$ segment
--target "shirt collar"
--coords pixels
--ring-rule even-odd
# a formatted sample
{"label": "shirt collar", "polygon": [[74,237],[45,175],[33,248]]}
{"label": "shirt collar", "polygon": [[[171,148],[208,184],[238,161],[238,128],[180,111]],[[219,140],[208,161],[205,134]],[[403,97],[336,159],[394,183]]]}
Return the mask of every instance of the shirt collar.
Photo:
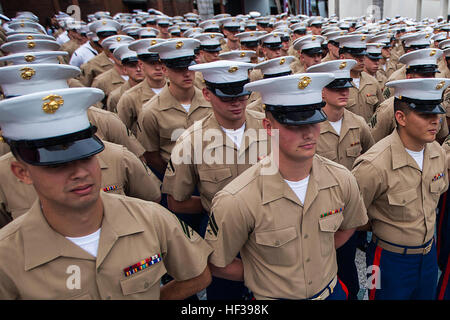
{"label": "shirt collar", "polygon": [[104,214],[102,222],[100,239],[97,258],[96,259],[88,253],[54,230],[51,227],[46,220],[42,212],[39,200],[36,200],[24,219],[21,228],[23,237],[24,251],[24,266],[27,271],[53,260],[61,256],[90,260],[95,260],[98,267],[119,237],[145,231],[142,227],[136,220],[124,203],[118,200],[118,196],[105,194],[104,192],[100,192],[104,207]]}

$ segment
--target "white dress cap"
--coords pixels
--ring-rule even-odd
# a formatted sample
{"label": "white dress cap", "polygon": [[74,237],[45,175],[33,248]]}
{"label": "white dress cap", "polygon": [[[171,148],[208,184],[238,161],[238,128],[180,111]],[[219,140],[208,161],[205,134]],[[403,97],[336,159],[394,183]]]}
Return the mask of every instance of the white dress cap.
{"label": "white dress cap", "polygon": [[141,28],[138,30],[138,34],[140,38],[156,38],[159,34],[160,33],[158,29],[150,27],[143,27],[145,28]]}
{"label": "white dress cap", "polygon": [[228,13],[221,13],[223,14],[218,14],[214,16],[213,15],[213,19],[219,20],[227,17],[231,17],[232,16]]}
{"label": "white dress cap", "polygon": [[194,50],[200,46],[200,41],[194,39],[186,38],[179,38],[177,39],[171,39],[167,41],[157,44],[151,47],[150,52],[158,53],[161,59],[171,59],[182,58],[192,56],[194,56]]}
{"label": "white dress cap", "polygon": [[253,68],[254,64],[236,61],[222,60],[214,61],[214,62],[198,64],[189,67],[189,70],[201,72],[205,81],[217,84],[238,82],[243,81],[248,79],[248,70]]}
{"label": "white dress cap", "polygon": [[322,102],[322,89],[336,78],[330,73],[300,73],[281,77],[264,79],[249,83],[244,86],[245,90],[260,92],[263,104],[287,106],[293,106],[317,104]]}
{"label": "white dress cap", "polygon": [[[213,29],[220,30],[220,21],[216,19],[211,19],[209,20],[208,20],[201,22],[198,26],[204,30]],[[209,31],[207,32],[212,32],[210,31]]]}
{"label": "white dress cap", "polygon": [[37,64],[29,65],[23,64],[19,65],[7,66],[0,68],[0,84],[6,97],[26,95],[30,93],[62,88],[68,88],[67,80],[75,77],[80,74],[80,69],[74,66],[62,64]]}
{"label": "white dress cap", "polygon": [[129,44],[135,40],[134,38],[129,36],[123,35],[114,35],[106,38],[101,42],[102,47],[112,51],[122,44]]}
{"label": "white dress cap", "polygon": [[322,44],[325,40],[325,38],[321,36],[317,35],[307,35],[299,38],[294,41],[293,45],[294,49],[300,51],[312,49],[321,49]]}
{"label": "white dress cap", "polygon": [[274,46],[281,45],[281,33],[276,32],[272,32],[261,36],[259,39],[263,45]]}
{"label": "white dress cap", "polygon": [[240,24],[242,20],[243,21],[241,18],[233,17],[228,17],[224,18],[219,20],[219,21],[224,28],[240,28]]}
{"label": "white dress cap", "polygon": [[50,138],[69,134],[83,130],[90,126],[86,110],[90,106],[103,99],[104,95],[102,90],[95,88],[67,88],[65,89],[57,89],[46,91],[42,91],[0,101],[0,126],[4,137],[14,140],[32,140]]}
{"label": "white dress cap", "polygon": [[395,97],[401,99],[404,97],[417,100],[432,101],[437,101],[442,100],[443,93],[450,83],[450,79],[444,78],[416,78],[414,79],[406,79],[388,82],[386,84],[387,87],[395,89]]}
{"label": "white dress cap", "polygon": [[446,58],[449,57],[450,57],[450,48],[448,48],[444,50],[444,53]]}
{"label": "white dress cap", "polygon": [[427,49],[422,49],[413,51],[405,54],[400,57],[398,61],[401,63],[406,64],[407,67],[421,65],[437,65],[437,60],[441,58],[443,54],[443,51],[439,49],[433,49],[429,48]]}
{"label": "white dress cap", "polygon": [[419,32],[415,33],[409,34],[404,35],[399,39],[405,42],[404,43],[405,47],[418,46],[428,46],[430,45],[431,37],[432,34],[424,32]]}
{"label": "white dress cap", "polygon": [[450,39],[446,40],[444,40],[439,43],[439,49],[443,50],[450,47]]}
{"label": "white dress cap", "polygon": [[447,33],[445,32],[440,32],[436,34],[435,34],[431,37],[433,41],[441,41],[447,39]]}
{"label": "white dress cap", "polygon": [[138,56],[143,55],[147,55],[151,52],[149,52],[149,48],[160,43],[167,41],[167,40],[159,38],[153,38],[149,39],[144,39],[136,40],[130,43],[129,42],[128,48],[131,50],[136,52]]}
{"label": "white dress cap", "polygon": [[267,31],[246,31],[248,32],[244,32],[236,34],[236,37],[239,38],[240,42],[252,42],[259,41],[260,37],[265,34],[267,34]]}
{"label": "white dress cap", "polygon": [[45,63],[47,64],[52,63],[59,64],[58,56],[65,56],[69,55],[67,51],[41,51],[37,52],[25,52],[7,55],[7,56],[0,57],[0,61],[6,61],[14,65],[21,64],[34,64]]}
{"label": "white dress cap", "polygon": [[360,35],[357,34],[353,35],[347,35],[341,36],[336,38],[335,41],[339,43],[339,47],[341,48],[358,49],[362,49],[366,48],[366,43],[369,39],[370,38],[366,35]]}
{"label": "white dress cap", "polygon": [[376,56],[380,56],[381,54],[382,49],[384,46],[384,44],[382,43],[368,43],[367,46],[367,54],[374,57]]}
{"label": "white dress cap", "polygon": [[195,35],[203,33],[204,30],[202,28],[196,27],[194,28],[190,28],[183,33],[183,36],[187,38],[193,38]]}
{"label": "white dress cap", "polygon": [[40,24],[35,22],[22,20],[23,21],[15,21],[7,24],[8,31],[7,34],[8,35],[23,33],[41,33],[45,34],[45,28],[41,25]]}
{"label": "white dress cap", "polygon": [[250,63],[252,57],[256,56],[256,52],[251,50],[235,50],[237,51],[232,51],[224,52],[219,54],[219,58],[223,60],[237,61],[242,62]]}
{"label": "white dress cap", "polygon": [[260,63],[255,66],[254,69],[258,69],[261,70],[264,76],[271,75],[275,75],[284,73],[291,72],[290,64],[295,60],[295,57],[291,56],[282,56],[284,57],[279,57],[268,60]]}
{"label": "white dress cap", "polygon": [[20,33],[22,34],[18,34],[7,36],[7,42],[17,41],[24,40],[50,40],[54,41],[55,39],[53,36],[41,34],[31,33]]}
{"label": "white dress cap", "polygon": [[90,31],[98,34],[98,33],[103,32],[118,32],[119,29],[120,31],[121,25],[117,21],[109,19],[101,19],[103,20],[98,20],[89,24],[89,29]]}
{"label": "white dress cap", "polygon": [[127,44],[123,44],[119,45],[116,49],[114,49],[113,53],[114,57],[123,63],[127,62],[136,61],[138,60],[137,53],[134,51],[129,49]]}
{"label": "white dress cap", "polygon": [[167,16],[163,16],[158,18],[157,19],[156,21],[158,25],[167,25],[167,26],[171,25],[171,18]]}
{"label": "white dress cap", "polygon": [[350,73],[351,69],[358,63],[352,59],[339,59],[341,60],[336,60],[320,63],[316,65],[310,66],[307,70],[308,73],[332,73],[336,79],[351,79]]}
{"label": "white dress cap", "polygon": [[197,34],[192,38],[201,42],[201,46],[220,46],[221,42],[224,38],[223,34],[219,33],[205,33],[201,34]]}
{"label": "white dress cap", "polygon": [[175,26],[172,26],[168,28],[168,32],[171,34],[180,34],[181,32],[181,30],[179,26],[177,25],[173,25]]}
{"label": "white dress cap", "polygon": [[332,41],[336,42],[336,38],[346,35],[349,32],[345,30],[341,30],[339,31],[331,31],[324,34],[324,36],[328,41]]}
{"label": "white dress cap", "polygon": [[60,46],[58,42],[51,40],[19,40],[21,41],[16,41],[4,43],[0,48],[1,50],[10,54],[16,53],[27,52],[51,51],[56,51],[60,49]]}

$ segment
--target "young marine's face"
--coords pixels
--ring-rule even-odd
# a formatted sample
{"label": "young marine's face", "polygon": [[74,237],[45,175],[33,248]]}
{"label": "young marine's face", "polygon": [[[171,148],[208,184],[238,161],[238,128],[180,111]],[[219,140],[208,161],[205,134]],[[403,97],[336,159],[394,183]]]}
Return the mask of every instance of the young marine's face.
{"label": "young marine's face", "polygon": [[301,63],[306,67],[304,68],[308,68],[312,66],[320,63],[322,57],[320,53],[318,53],[310,55],[302,53],[301,52],[300,57]]}
{"label": "young marine's face", "polygon": [[[397,121],[401,126],[409,139],[417,144],[421,145],[432,142],[436,139],[436,135],[438,131],[439,125],[439,114],[429,114],[417,112],[412,111],[405,115],[402,111],[397,111],[396,114]],[[397,113],[400,113],[404,115],[400,121],[399,121]]]}
{"label": "young marine's face", "polygon": [[325,87],[322,94],[323,96],[324,101],[329,105],[336,107],[341,107],[343,108],[347,106],[349,95],[349,88],[330,89]]}
{"label": "young marine's face", "polygon": [[378,59],[372,59],[366,56],[364,58],[365,69],[368,71],[369,74],[374,74],[378,71],[380,63],[380,60]]}
{"label": "young marine's face", "polygon": [[247,103],[249,96],[244,96],[233,99],[228,99],[229,101],[224,101],[217,96],[208,89],[204,88],[203,90],[203,94],[206,100],[210,102],[212,106],[217,119],[222,123],[222,122],[226,121],[227,123],[241,120],[244,116]]}
{"label": "young marine's face", "polygon": [[192,71],[187,68],[166,68],[166,75],[169,79],[171,84],[183,89],[189,89],[193,87],[194,80],[195,76],[195,71]]}
{"label": "young marine's face", "polygon": [[268,117],[263,120],[263,124],[268,133],[269,137],[276,133],[272,130],[278,129],[279,139],[279,155],[280,159],[286,159],[290,161],[304,161],[313,157],[316,151],[317,142],[320,134],[320,123],[312,124],[308,124],[297,126],[285,125],[278,122],[270,114]]}
{"label": "young marine's face", "polygon": [[145,76],[143,71],[142,64],[138,61],[136,62],[131,62],[123,64],[126,75],[128,75],[132,80],[136,82],[140,82],[143,80]]}
{"label": "young marine's face", "polygon": [[16,162],[23,170],[20,175],[16,174],[17,170],[12,170],[24,183],[33,185],[42,203],[48,203],[60,208],[63,207],[74,209],[82,209],[90,207],[98,200],[101,184],[101,169],[96,155],[91,157],[63,164],[52,166],[35,166],[20,162]]}
{"label": "young marine's face", "polygon": [[219,52],[211,52],[203,50],[200,50],[200,54],[202,58],[203,61],[201,62],[207,63],[217,61],[219,60]]}
{"label": "young marine's face", "polygon": [[145,76],[155,81],[161,81],[165,78],[165,74],[164,73],[166,68],[165,67],[161,62],[147,62],[139,61],[141,67]]}

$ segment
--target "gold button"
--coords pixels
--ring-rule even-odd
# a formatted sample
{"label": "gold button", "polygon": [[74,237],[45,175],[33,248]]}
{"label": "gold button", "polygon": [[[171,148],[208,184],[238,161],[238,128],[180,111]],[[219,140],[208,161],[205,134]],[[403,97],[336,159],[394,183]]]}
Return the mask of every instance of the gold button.
{"label": "gold button", "polygon": [[276,240],[274,244],[277,246],[281,245],[280,244],[280,241],[278,240]]}
{"label": "gold button", "polygon": [[145,281],[144,286],[144,287],[146,290],[149,286],[149,282],[147,281]]}
{"label": "gold button", "polygon": [[304,239],[307,239],[308,238],[308,234],[305,234],[304,237]]}

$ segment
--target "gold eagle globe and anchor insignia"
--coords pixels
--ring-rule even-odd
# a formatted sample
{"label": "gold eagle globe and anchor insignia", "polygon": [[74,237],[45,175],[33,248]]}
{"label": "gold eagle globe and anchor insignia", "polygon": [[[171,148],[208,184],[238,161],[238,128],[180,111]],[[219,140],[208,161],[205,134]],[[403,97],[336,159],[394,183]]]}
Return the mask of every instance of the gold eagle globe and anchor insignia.
{"label": "gold eagle globe and anchor insignia", "polygon": [[445,81],[440,81],[436,86],[436,90],[438,90],[442,89],[445,85],[446,84]]}
{"label": "gold eagle globe and anchor insignia", "polygon": [[340,69],[344,69],[347,65],[348,64],[344,61],[345,62],[340,63],[339,68]]}
{"label": "gold eagle globe and anchor insignia", "polygon": [[33,68],[27,67],[23,67],[25,68],[20,69],[21,73],[21,78],[24,80],[30,80],[36,73],[36,72]]}
{"label": "gold eagle globe and anchor insignia", "polygon": [[176,43],[176,47],[174,48],[178,49],[181,49],[184,45],[185,44],[181,41],[180,41]]}
{"label": "gold eagle globe and anchor insignia", "polygon": [[64,103],[64,101],[61,96],[53,94],[51,94],[41,99],[44,101],[49,100],[42,105],[42,109],[45,113],[50,114],[54,114]]}
{"label": "gold eagle globe and anchor insignia", "polygon": [[35,56],[31,55],[25,55],[24,58],[25,61],[29,63],[35,61]]}
{"label": "gold eagle globe and anchor insignia", "polygon": [[298,84],[298,88],[302,90],[306,88],[311,82],[311,78],[306,76],[305,76],[300,79]]}
{"label": "gold eagle globe and anchor insignia", "polygon": [[33,49],[35,46],[35,42],[31,41],[27,43],[27,47],[30,49]]}
{"label": "gold eagle globe and anchor insignia", "polygon": [[239,68],[236,66],[232,66],[234,67],[230,67],[228,71],[229,73],[233,73],[237,71]]}

